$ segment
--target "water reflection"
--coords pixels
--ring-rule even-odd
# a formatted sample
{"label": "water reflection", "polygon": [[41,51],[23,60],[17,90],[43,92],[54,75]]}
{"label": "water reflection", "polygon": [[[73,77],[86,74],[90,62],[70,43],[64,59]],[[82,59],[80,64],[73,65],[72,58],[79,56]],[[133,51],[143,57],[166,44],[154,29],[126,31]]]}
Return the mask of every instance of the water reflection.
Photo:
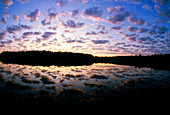
{"label": "water reflection", "polygon": [[96,98],[101,97],[108,95],[127,95],[137,93],[140,89],[158,86],[165,87],[169,84],[170,80],[170,72],[161,70],[155,70],[148,68],[136,68],[132,66],[127,66],[110,64],[106,64],[98,63],[88,66],[73,66],[67,67],[63,66],[57,67],[59,66],[51,66],[47,67],[41,66],[32,66],[12,64],[6,64],[0,63],[0,91],[7,95],[9,94],[16,97],[20,97],[23,99],[31,98],[33,100],[48,98],[52,99],[53,102],[57,101],[75,99],[79,99],[80,101],[94,97]]}

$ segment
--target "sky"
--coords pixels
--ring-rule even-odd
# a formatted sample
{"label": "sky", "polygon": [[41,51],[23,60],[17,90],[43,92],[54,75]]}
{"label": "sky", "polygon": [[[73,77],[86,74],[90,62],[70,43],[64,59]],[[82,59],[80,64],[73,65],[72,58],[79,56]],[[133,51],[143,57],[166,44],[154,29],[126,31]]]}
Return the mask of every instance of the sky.
{"label": "sky", "polygon": [[18,51],[37,50],[41,50],[69,52],[88,53],[97,56],[108,56],[131,55],[135,55],[170,54],[170,0],[0,0],[0,52],[5,51]]}

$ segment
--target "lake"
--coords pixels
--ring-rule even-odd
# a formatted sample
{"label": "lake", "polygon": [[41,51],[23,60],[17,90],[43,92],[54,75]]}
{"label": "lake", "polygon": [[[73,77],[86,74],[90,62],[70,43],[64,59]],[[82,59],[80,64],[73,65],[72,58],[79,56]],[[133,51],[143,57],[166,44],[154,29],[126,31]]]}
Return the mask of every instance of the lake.
{"label": "lake", "polygon": [[170,71],[159,70],[155,70],[150,68],[142,67],[144,68],[137,68],[133,66],[118,65],[114,64],[100,63],[96,63],[91,65],[85,66],[35,66],[12,64],[4,64],[0,62],[0,98],[5,102],[15,103],[38,104],[65,104],[67,105],[71,103],[81,104],[99,103],[109,103],[110,99],[114,99],[114,102],[119,99],[124,101],[129,99],[129,97],[145,97],[150,97],[159,96],[163,97],[165,96],[169,96]]}

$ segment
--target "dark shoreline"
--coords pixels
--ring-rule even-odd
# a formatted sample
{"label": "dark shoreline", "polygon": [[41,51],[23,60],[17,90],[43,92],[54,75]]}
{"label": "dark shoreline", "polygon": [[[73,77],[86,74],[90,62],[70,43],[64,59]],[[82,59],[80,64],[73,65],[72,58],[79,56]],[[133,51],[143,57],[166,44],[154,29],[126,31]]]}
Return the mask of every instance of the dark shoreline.
{"label": "dark shoreline", "polygon": [[169,65],[170,54],[163,54],[165,55],[159,54],[147,56],[140,56],[142,55],[136,56],[127,56],[107,57],[100,57],[94,56],[90,54],[75,53],[67,52],[60,52],[40,51],[20,51],[18,52],[2,52],[0,55],[0,61],[5,64],[18,64],[23,65],[42,66],[49,66],[53,65],[60,66],[74,66],[91,65],[94,63],[108,63],[122,65],[126,65],[133,66],[141,68],[144,67],[148,67],[153,69],[166,70],[170,71],[170,63]]}

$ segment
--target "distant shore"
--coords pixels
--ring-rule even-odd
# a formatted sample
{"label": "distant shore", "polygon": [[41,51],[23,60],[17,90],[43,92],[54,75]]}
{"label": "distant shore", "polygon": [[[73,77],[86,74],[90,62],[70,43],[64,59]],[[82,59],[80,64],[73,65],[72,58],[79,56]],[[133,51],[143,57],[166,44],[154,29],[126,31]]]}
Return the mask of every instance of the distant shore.
{"label": "distant shore", "polygon": [[75,53],[67,52],[60,52],[40,51],[23,51],[13,52],[5,51],[0,54],[0,62],[8,64],[8,63],[13,64],[29,65],[38,66],[48,66],[52,65],[63,66],[73,66],[90,65],[94,63],[109,63],[123,65],[127,65],[139,67],[149,67],[155,69],[170,70],[170,63],[169,65],[170,54],[159,54],[147,56],[140,56],[142,55],[136,56],[126,56],[106,57],[100,57],[94,56],[90,54]]}

